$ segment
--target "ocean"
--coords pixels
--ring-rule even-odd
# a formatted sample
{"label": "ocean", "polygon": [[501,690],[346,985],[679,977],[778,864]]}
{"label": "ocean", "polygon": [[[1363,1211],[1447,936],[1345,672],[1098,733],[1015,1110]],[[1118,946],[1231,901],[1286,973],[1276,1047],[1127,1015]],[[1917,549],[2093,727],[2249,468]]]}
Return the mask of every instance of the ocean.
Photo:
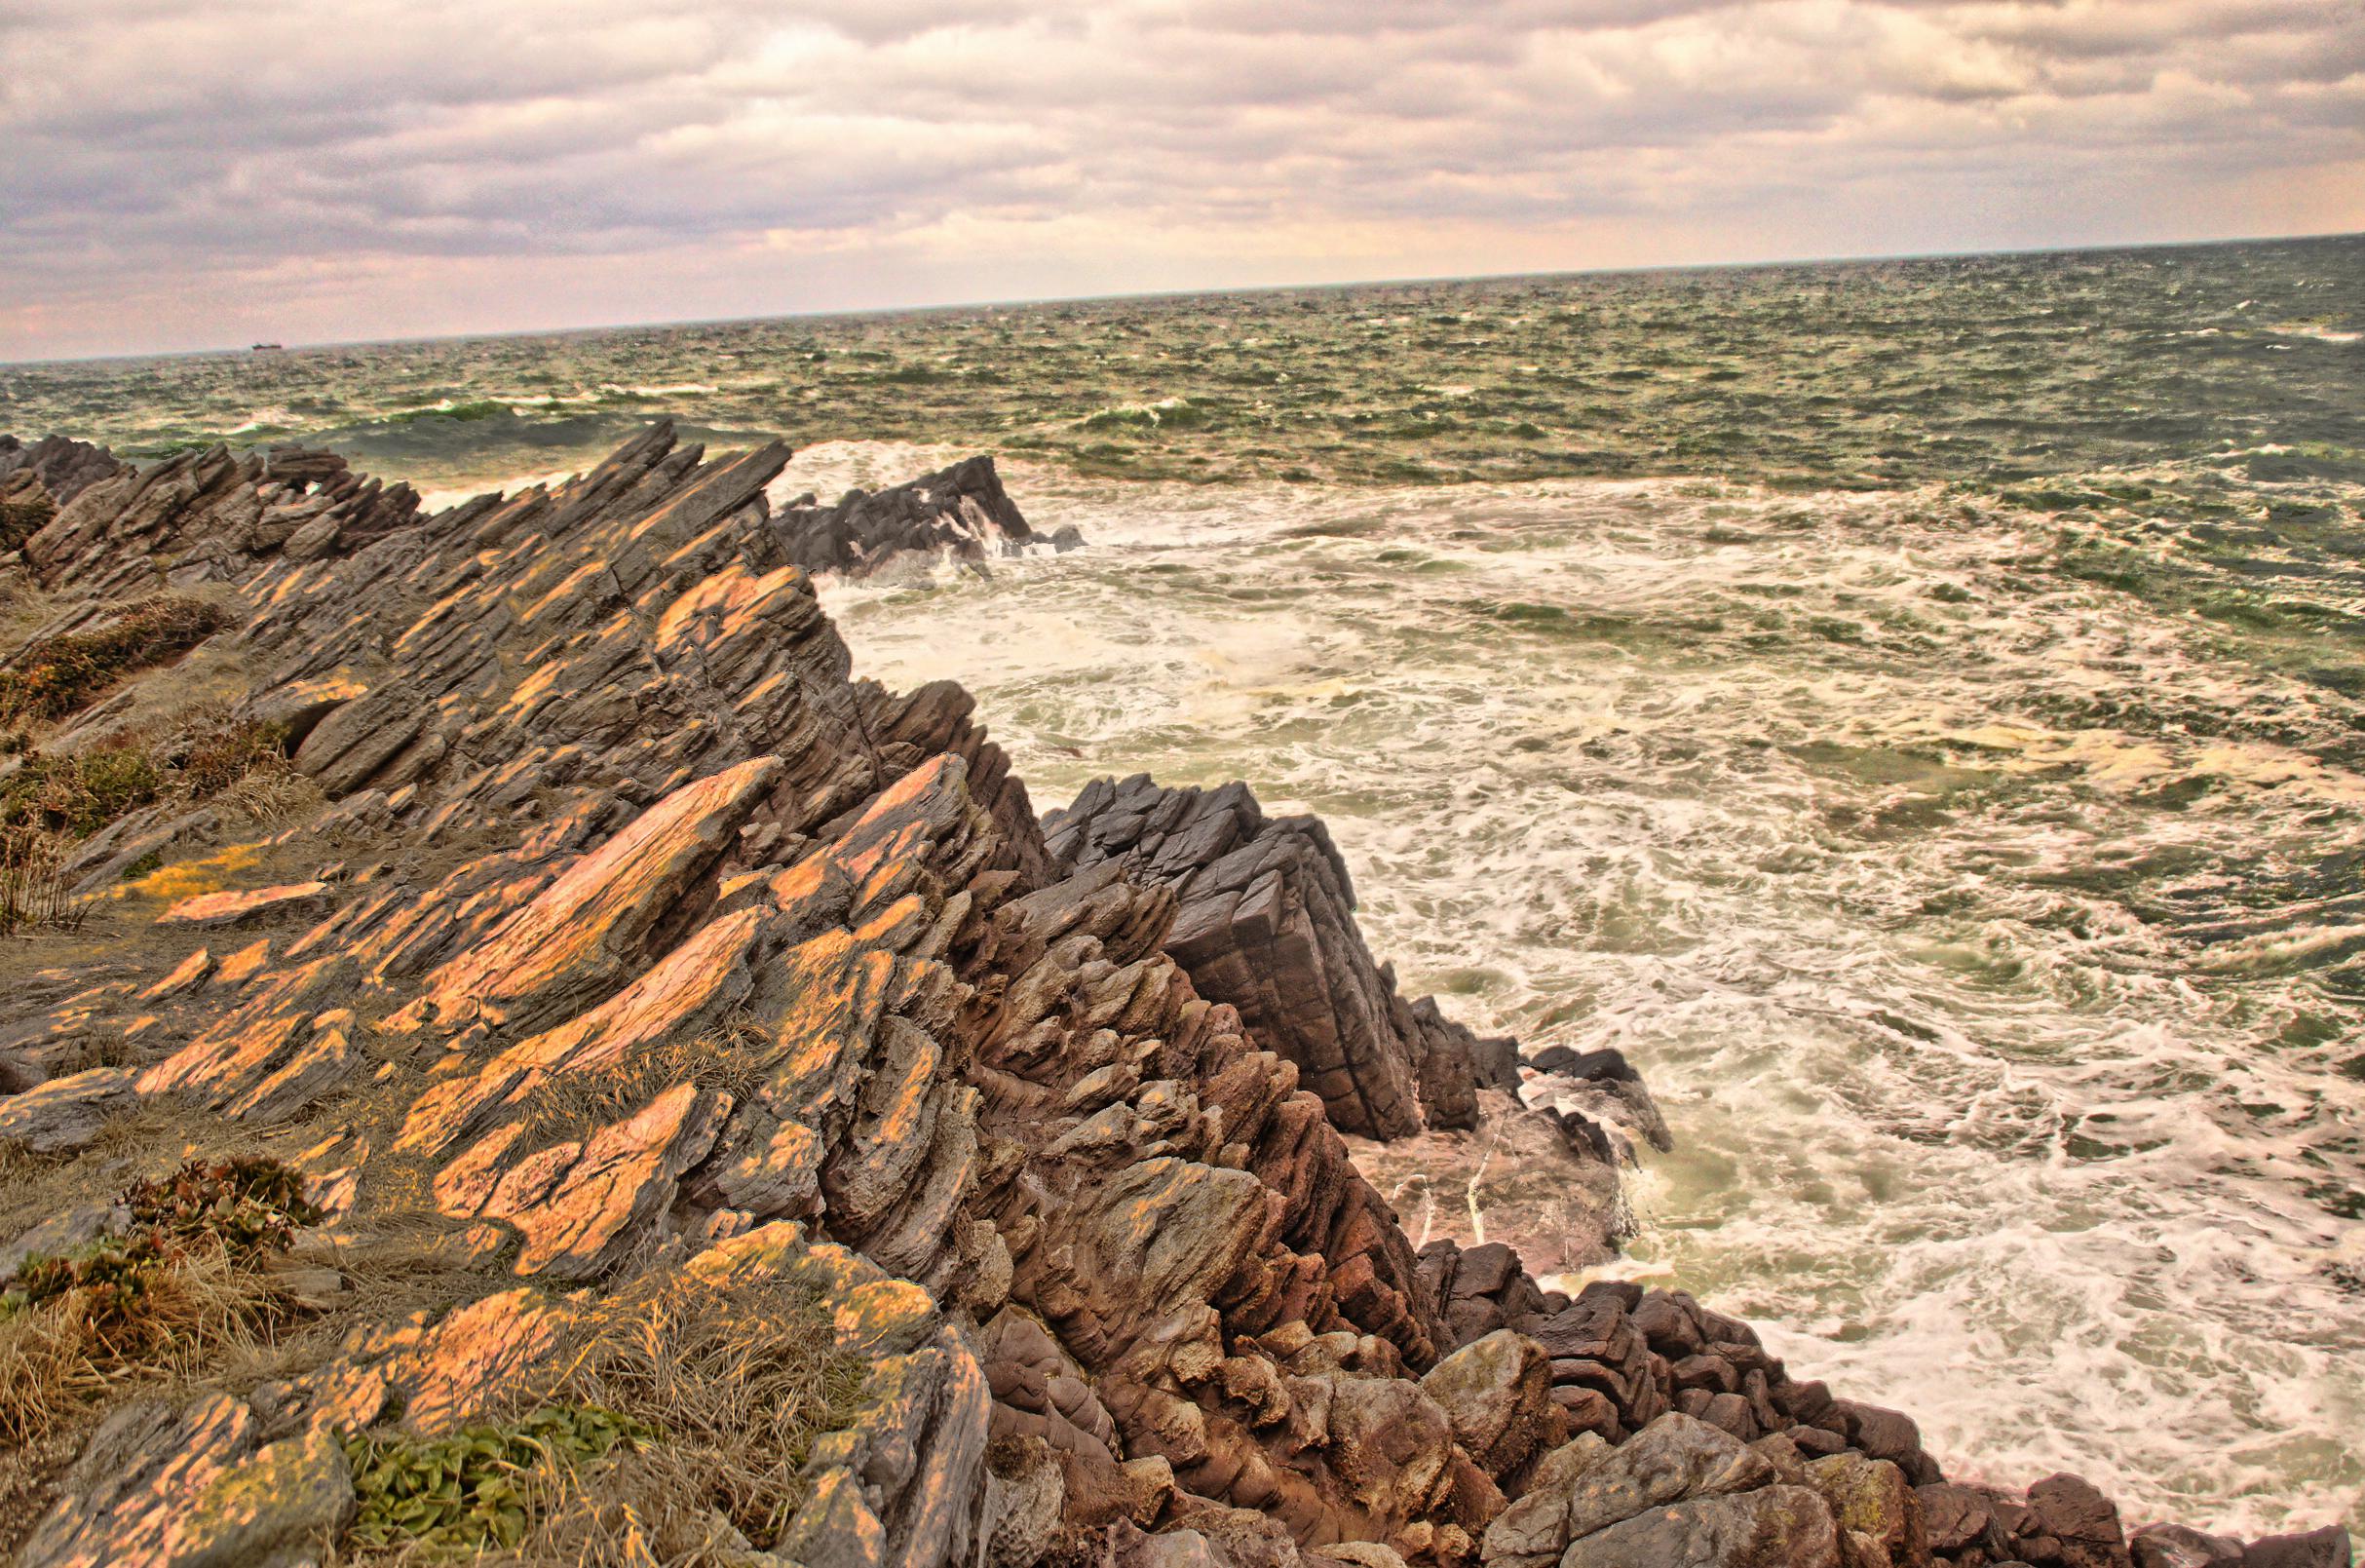
{"label": "ocean", "polygon": [[2365,1526],[2365,239],[1285,290],[0,367],[0,431],[70,433],[144,458],[210,441],[327,443],[439,499],[575,471],[661,413],[718,445],[782,435],[802,449],[780,494],[893,483],[973,450],[993,451],[1031,522],[1081,527],[1090,549],[823,591],[863,672],[896,684],[960,679],[1046,808],[1096,775],[1148,770],[1169,784],[1249,781],[1268,809],[1319,812],[1352,866],[1373,949],[1480,1030],[1628,1053],[1654,1087],[1679,1142],[1630,1178],[1639,1227],[1621,1270],[1752,1319],[1794,1372],[1911,1412],[1951,1472],[2011,1483],[2069,1468],[2149,1516],[2244,1534],[2339,1520]]}

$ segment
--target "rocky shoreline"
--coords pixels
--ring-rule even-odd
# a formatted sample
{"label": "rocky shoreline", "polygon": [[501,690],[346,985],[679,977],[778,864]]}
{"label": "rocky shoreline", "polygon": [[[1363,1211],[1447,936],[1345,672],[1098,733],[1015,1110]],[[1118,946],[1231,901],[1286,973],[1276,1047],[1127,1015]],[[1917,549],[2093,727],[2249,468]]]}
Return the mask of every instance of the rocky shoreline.
{"label": "rocky shoreline", "polygon": [[[76,925],[15,941],[0,1055],[0,1160],[24,1203],[0,1240],[0,1355],[58,1394],[0,1407],[0,1546],[25,1564],[395,1561],[474,1517],[512,1560],[1209,1568],[1698,1565],[2346,1568],[2339,1528],[2241,1545],[2160,1524],[2127,1535],[2111,1502],[2068,1474],[2012,1493],[1947,1480],[1909,1418],[1792,1377],[1747,1326],[1674,1291],[1549,1283],[1616,1252],[1619,1163],[1668,1134],[1631,1064],[1480,1039],[1400,989],[1355,931],[1352,880],[1316,821],[1266,817],[1244,784],[1208,792],[1105,780],[1043,819],[955,685],[897,694],[857,679],[811,574],[876,574],[1044,546],[982,458],[874,496],[771,505],[785,446],[709,458],[660,425],[571,484],[424,514],[409,488],[363,479],[330,452],[205,450],[137,471],[76,441],[0,442],[19,731],[0,785],[27,784],[12,863],[88,902]],[[795,1442],[768,1452],[761,1509],[672,1402],[624,1410],[578,1372],[639,1332],[658,1362],[690,1346],[698,1315],[806,1326],[758,1343],[777,1360],[836,1357],[844,1385]],[[457,1460],[392,1503],[389,1460],[457,1434],[497,1446],[551,1411],[598,1414],[586,1505],[553,1473],[499,1499]],[[1481,1149],[1511,1149],[1553,1194],[1492,1240],[1406,1231],[1405,1195]],[[148,656],[112,631],[172,594],[205,609],[203,639]],[[227,1300],[194,1340],[133,1330],[200,1275]],[[135,755],[161,783],[66,811],[56,780],[121,776]],[[238,781],[205,792],[219,735],[244,737]],[[78,1324],[122,1325],[52,1355]]]}

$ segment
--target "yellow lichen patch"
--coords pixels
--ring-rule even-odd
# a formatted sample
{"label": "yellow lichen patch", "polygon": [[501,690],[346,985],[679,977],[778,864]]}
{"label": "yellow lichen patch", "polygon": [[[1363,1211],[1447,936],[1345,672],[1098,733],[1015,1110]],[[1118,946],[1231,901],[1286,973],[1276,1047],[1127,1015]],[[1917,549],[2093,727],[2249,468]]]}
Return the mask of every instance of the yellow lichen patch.
{"label": "yellow lichen patch", "polygon": [[832,1319],[836,1347],[842,1354],[878,1355],[883,1347],[898,1352],[909,1348],[933,1330],[938,1319],[935,1304],[924,1288],[907,1281],[890,1279],[871,1281],[856,1286],[834,1301]]}
{"label": "yellow lichen patch", "polygon": [[238,874],[254,868],[262,860],[266,845],[258,841],[232,845],[212,855],[160,868],[109,891],[109,897],[146,899],[169,903],[192,897],[223,891],[233,887]]}
{"label": "yellow lichen patch", "polygon": [[834,1067],[853,1042],[870,1038],[884,1010],[884,991],[895,965],[892,954],[859,950],[850,933],[823,933],[783,955],[782,966],[791,980],[792,1002],[777,1027],[776,1040],[767,1056],[777,1086],[791,1086],[835,1079]]}

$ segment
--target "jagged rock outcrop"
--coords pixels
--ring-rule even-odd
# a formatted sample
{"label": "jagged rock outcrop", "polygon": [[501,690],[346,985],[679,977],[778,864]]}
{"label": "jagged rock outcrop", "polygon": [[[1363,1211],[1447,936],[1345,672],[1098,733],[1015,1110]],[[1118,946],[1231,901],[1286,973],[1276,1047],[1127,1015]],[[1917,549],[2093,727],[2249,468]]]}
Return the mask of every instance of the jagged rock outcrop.
{"label": "jagged rock outcrop", "polygon": [[[1551,1291],[1505,1245],[1413,1244],[1339,1126],[1412,1132],[1479,1076],[1361,948],[1345,874],[1316,824],[1268,822],[1245,794],[1110,786],[1044,829],[957,686],[896,695],[849,677],[850,659],[763,496],[786,457],[780,446],[709,460],[660,427],[574,483],[435,513],[324,458],[197,456],[95,480],[24,551],[60,618],[168,583],[207,582],[233,610],[239,712],[274,723],[320,796],[308,818],[212,851],[156,821],[140,831],[162,868],[95,906],[108,960],[79,973],[25,972],[0,1051],[0,1155],[57,1203],[0,1255],[60,1332],[91,1303],[59,1255],[137,1233],[125,1164],[189,1145],[295,1172],[304,1200],[185,1205],[170,1225],[238,1229],[195,1261],[286,1334],[276,1361],[225,1362],[202,1396],[142,1366],[135,1335],[107,1341],[111,1376],[72,1396],[1,1543],[27,1563],[293,1561],[367,1509],[381,1478],[350,1456],[511,1418],[620,1345],[670,1367],[698,1302],[728,1329],[716,1362],[746,1372],[733,1336],[784,1299],[842,1377],[774,1511],[719,1486],[670,1499],[721,1560],[837,1564],[1429,1568],[1493,1561],[1906,1564],[2119,1560],[2117,1514],[2066,1476],[2016,1498],[1947,1484],[1908,1420],[1791,1378],[1747,1327],[1681,1295],[1610,1281]],[[591,1491],[667,1462],[696,1467],[653,1429]],[[1604,1062],[1568,1083],[1629,1083]]]}
{"label": "jagged rock outcrop", "polygon": [[970,562],[1018,553],[1030,543],[1046,542],[1064,552],[1082,542],[1072,529],[1061,530],[1055,541],[1041,541],[1004,488],[991,456],[978,455],[919,479],[875,492],[852,491],[833,506],[818,506],[809,495],[782,509],[774,523],[787,557],[815,573],[829,571],[852,577],[870,577],[896,557],[947,558]]}
{"label": "jagged rock outcrop", "polygon": [[26,444],[16,437],[0,435],[0,502],[38,501],[48,507],[61,507],[94,484],[121,474],[125,466],[102,448],[55,434]]}
{"label": "jagged rock outcrop", "polygon": [[1161,788],[1145,774],[1122,781],[1099,780],[1044,822],[1048,846],[1061,864],[1077,870],[1115,860],[1134,878],[1174,889],[1178,911],[1167,948],[1202,994],[1231,1004],[1259,1040],[1295,1062],[1340,1130],[1380,1139],[1475,1124],[1477,1089],[1516,1087],[1515,1047],[1506,1040],[1483,1041],[1443,1017],[1430,998],[1409,1003],[1398,994],[1392,968],[1374,962],[1354,923],[1354,897],[1348,871],[1319,821],[1308,817],[1267,819],[1244,783],[1212,790]]}

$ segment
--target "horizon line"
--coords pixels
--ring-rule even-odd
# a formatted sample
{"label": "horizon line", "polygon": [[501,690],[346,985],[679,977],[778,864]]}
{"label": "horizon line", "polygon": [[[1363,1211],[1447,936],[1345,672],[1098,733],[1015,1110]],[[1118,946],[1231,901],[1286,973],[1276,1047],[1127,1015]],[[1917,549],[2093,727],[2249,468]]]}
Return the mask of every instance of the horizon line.
{"label": "horizon line", "polygon": [[615,322],[534,328],[475,330],[171,350],[140,350],[64,357],[0,361],[0,369],[255,354],[586,335],[615,332],[1000,310],[1295,292],[1325,292],[1429,285],[1470,284],[1831,266],[2222,248],[2365,239],[2365,229],[2312,233],[2257,235],[2206,240],[2127,241],[2067,246],[2002,246],[1983,249],[1760,257],[1745,259],[1462,274],[1426,274],[1316,283],[1284,283],[1011,297],[834,309],[762,311],[740,315]]}

